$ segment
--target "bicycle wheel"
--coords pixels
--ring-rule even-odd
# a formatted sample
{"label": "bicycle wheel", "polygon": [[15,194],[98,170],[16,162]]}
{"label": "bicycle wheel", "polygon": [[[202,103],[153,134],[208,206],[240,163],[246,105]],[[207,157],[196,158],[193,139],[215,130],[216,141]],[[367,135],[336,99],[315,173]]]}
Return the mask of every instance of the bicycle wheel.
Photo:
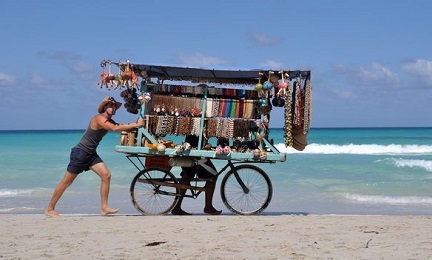
{"label": "bicycle wheel", "polygon": [[221,198],[226,207],[231,211],[237,214],[245,215],[260,214],[269,204],[272,197],[272,185],[269,177],[262,169],[253,165],[239,165],[230,170],[223,179],[221,183]]}
{"label": "bicycle wheel", "polygon": [[134,177],[130,187],[130,191],[132,202],[136,209],[145,215],[160,215],[169,212],[176,204],[178,200],[179,192],[178,188],[174,186],[179,182],[171,172],[156,168],[149,168],[141,171]]}

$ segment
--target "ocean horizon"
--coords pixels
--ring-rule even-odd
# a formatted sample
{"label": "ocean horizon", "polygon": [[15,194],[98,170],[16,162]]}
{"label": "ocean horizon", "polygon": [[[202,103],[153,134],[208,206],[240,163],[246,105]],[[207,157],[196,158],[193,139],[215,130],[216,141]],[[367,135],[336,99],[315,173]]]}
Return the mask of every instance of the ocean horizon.
{"label": "ocean horizon", "polygon": [[[273,140],[279,150],[287,154],[287,161],[273,164],[258,164],[269,176],[273,185],[273,197],[268,208],[261,214],[353,214],[412,215],[432,214],[432,196],[430,187],[432,183],[432,127],[333,127],[311,128],[308,136],[309,144],[304,151],[300,152],[284,145],[282,128],[271,128],[269,138]],[[80,139],[85,129],[61,130],[0,130],[0,214],[36,214],[43,213],[53,190],[62,177],[68,163],[70,150]],[[121,209],[121,214],[140,214],[131,203],[129,192],[130,183],[138,170],[126,159],[124,154],[115,152],[114,148],[119,142],[120,133],[108,133],[98,148],[98,152],[109,168],[112,174],[110,205]],[[99,178],[93,172],[85,172],[80,175],[58,203],[57,210],[65,214],[99,214]],[[200,195],[197,199],[184,199],[184,209],[197,214],[202,213],[204,195]],[[223,204],[220,197],[218,184],[214,200],[215,206],[226,214],[232,214]],[[213,160],[219,170],[224,162],[220,160]],[[172,140],[180,142],[183,138],[174,136]],[[178,175],[178,171],[173,169],[174,174]]]}

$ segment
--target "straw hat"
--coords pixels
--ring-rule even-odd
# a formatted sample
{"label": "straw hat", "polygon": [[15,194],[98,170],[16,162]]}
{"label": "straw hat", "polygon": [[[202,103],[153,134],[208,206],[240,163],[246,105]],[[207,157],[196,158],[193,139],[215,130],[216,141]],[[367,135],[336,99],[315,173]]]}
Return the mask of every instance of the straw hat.
{"label": "straw hat", "polygon": [[107,104],[111,103],[116,104],[116,107],[117,109],[121,107],[122,103],[118,102],[112,97],[105,97],[99,105],[98,107],[98,111],[99,113],[103,113],[105,110],[104,108]]}

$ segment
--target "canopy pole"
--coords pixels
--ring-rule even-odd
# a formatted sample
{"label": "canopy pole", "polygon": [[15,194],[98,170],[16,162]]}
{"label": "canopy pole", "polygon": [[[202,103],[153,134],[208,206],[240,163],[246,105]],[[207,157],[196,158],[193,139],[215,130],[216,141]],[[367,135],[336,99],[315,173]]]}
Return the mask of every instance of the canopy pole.
{"label": "canopy pole", "polygon": [[198,150],[201,150],[202,146],[203,138],[203,133],[205,117],[207,102],[208,89],[208,85],[206,84],[201,84],[198,86],[203,86],[204,88],[204,101],[203,99],[201,114],[200,127],[199,134],[200,132],[198,143]]}

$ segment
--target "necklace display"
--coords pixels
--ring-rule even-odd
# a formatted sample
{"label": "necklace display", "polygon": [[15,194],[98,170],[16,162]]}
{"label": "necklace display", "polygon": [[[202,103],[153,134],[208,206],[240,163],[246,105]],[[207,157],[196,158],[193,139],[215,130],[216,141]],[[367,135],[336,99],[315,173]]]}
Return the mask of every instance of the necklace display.
{"label": "necklace display", "polygon": [[[306,136],[310,129],[311,123],[312,99],[312,86],[310,82],[310,71],[228,71],[220,71],[200,69],[157,66],[132,64],[128,61],[117,63],[103,60],[101,63],[102,71],[98,85],[111,89],[123,89],[120,94],[124,101],[124,105],[129,113],[139,114],[146,119],[146,128],[149,133],[158,137],[170,135],[205,135],[207,139],[212,137],[256,142],[261,143],[262,139],[268,137],[270,117],[273,107],[280,107],[284,109],[283,118],[284,140],[285,146],[293,147],[298,150],[303,150],[307,143]],[[188,81],[196,85],[164,84],[164,81]],[[113,64],[118,66],[118,72],[115,76],[111,69]],[[190,74],[181,75],[183,71],[191,70]],[[141,85],[137,79],[142,78]],[[151,81],[157,77],[157,82]]]}

